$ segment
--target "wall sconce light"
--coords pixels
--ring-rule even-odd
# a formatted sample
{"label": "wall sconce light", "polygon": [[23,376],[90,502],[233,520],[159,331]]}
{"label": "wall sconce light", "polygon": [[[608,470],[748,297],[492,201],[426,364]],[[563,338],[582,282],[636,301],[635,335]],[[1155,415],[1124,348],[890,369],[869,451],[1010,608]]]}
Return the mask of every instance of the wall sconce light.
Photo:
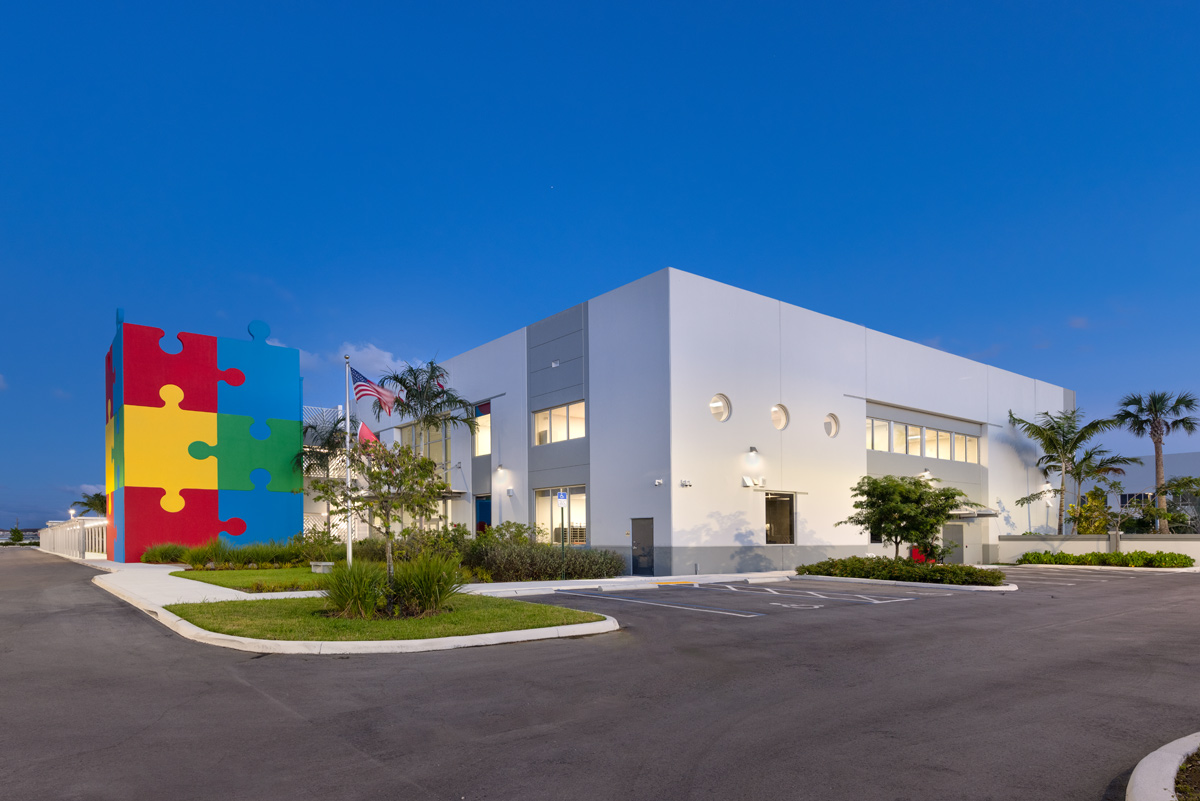
{"label": "wall sconce light", "polygon": [[758,449],[754,446],[750,446],[749,449],[749,453],[752,454],[756,454],[758,453]]}
{"label": "wall sconce light", "polygon": [[921,473],[917,474],[917,477],[926,480],[932,479],[932,472],[926,467]]}
{"label": "wall sconce light", "polygon": [[508,488],[506,491],[506,495],[510,497],[514,496],[515,493],[513,488]]}
{"label": "wall sconce light", "polygon": [[654,484],[656,486],[660,486],[664,483],[662,479],[655,479]]}

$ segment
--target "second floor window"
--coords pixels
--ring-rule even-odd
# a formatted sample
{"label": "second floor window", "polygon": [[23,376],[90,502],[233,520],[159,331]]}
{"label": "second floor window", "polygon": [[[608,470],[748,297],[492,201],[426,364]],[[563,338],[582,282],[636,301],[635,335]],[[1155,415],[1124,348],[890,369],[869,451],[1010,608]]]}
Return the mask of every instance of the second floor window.
{"label": "second floor window", "polygon": [[476,407],[476,428],[474,436],[474,456],[491,455],[491,434],[490,401]]}
{"label": "second floor window", "polygon": [[535,445],[541,445],[584,437],[586,432],[585,402],[581,401],[537,412],[534,415]]}

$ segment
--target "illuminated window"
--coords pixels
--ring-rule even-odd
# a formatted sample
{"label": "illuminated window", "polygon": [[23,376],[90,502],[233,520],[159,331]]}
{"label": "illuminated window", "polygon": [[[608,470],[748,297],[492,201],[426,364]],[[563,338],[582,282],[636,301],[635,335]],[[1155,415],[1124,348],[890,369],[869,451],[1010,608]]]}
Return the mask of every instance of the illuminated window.
{"label": "illuminated window", "polygon": [[474,456],[490,455],[491,451],[491,425],[490,402],[476,406],[476,429],[474,437]]}
{"label": "illuminated window", "polygon": [[954,453],[953,457],[955,461],[966,461],[966,436],[961,434],[954,434]]}
{"label": "illuminated window", "polygon": [[[567,532],[567,545],[585,545],[587,541],[587,499],[585,486],[535,489],[535,523],[541,530],[539,540],[561,546],[564,526]],[[561,492],[567,493],[567,503],[565,507],[560,507],[556,496]]]}
{"label": "illuminated window", "polygon": [[925,429],[924,444],[924,451],[923,455],[929,458],[937,458],[938,450],[937,452],[938,432],[934,429],[930,429]]}
{"label": "illuminated window", "polygon": [[585,403],[581,401],[534,413],[535,445],[543,445],[586,437],[586,422]]}
{"label": "illuminated window", "polygon": [[951,459],[951,433],[944,431],[938,431],[938,451],[937,458],[947,460]]}
{"label": "illuminated window", "polygon": [[966,461],[972,463],[979,463],[978,442],[978,437],[968,436],[966,438]]}

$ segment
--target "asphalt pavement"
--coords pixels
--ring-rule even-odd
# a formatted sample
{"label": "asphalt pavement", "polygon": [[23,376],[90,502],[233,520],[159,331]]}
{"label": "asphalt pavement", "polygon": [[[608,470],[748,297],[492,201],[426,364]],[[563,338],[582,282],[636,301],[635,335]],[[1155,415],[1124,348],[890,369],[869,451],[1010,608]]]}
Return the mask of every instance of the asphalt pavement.
{"label": "asphalt pavement", "polygon": [[418,654],[330,657],[245,654],[187,641],[90,583],[95,570],[41,553],[3,548],[0,560],[0,796],[6,799],[752,799],[1118,799],[1129,771],[1143,755],[1169,741],[1200,729],[1200,575],[1134,572],[1125,580],[1043,582],[1010,594],[835,586],[813,581],[689,586],[611,593],[580,591],[533,599],[613,614],[623,630],[593,637]]}

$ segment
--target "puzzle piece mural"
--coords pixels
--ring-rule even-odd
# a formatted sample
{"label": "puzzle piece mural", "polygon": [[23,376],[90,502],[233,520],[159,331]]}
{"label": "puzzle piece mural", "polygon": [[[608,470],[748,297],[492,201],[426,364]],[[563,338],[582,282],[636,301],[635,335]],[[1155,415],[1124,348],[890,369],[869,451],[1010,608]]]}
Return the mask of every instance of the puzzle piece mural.
{"label": "puzzle piece mural", "polygon": [[219,489],[219,509],[221,517],[241,519],[245,525],[245,533],[237,539],[237,543],[279,541],[288,539],[296,533],[294,521],[303,518],[303,496],[298,493],[269,491],[267,484],[272,479],[267,470],[259,468],[250,473],[253,491]]}
{"label": "puzzle piece mural", "polygon": [[118,310],[116,336],[105,360],[106,493],[108,497],[108,559],[135,562],[149,545],[170,542],[196,546],[223,534],[237,542],[285,539],[302,530],[302,477],[296,462],[302,443],[299,351],[267,344],[269,326],[257,320],[249,325],[250,341],[181,333],[182,351],[173,354],[162,350],[163,329],[127,324]]}
{"label": "puzzle piece mural", "polygon": [[240,415],[217,414],[215,435],[189,443],[188,452],[198,464],[212,463],[217,469],[217,481],[215,488],[223,490],[253,490],[255,486],[249,474],[260,467],[270,474],[269,492],[296,492],[302,489],[302,477],[296,458],[302,447],[302,427],[298,420],[266,420],[270,436],[260,439],[253,435],[254,418]]}

